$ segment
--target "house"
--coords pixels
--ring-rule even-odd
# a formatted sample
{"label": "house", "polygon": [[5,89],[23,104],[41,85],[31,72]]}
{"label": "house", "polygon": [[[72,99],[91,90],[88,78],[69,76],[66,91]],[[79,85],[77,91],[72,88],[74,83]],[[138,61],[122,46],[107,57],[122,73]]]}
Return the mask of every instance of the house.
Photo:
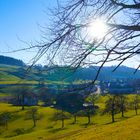
{"label": "house", "polygon": [[135,93],[135,89],[131,82],[129,81],[131,80],[128,80],[124,79],[126,80],[122,79],[115,79],[117,80],[109,81],[101,82],[101,89],[102,93],[118,94],[128,94]]}

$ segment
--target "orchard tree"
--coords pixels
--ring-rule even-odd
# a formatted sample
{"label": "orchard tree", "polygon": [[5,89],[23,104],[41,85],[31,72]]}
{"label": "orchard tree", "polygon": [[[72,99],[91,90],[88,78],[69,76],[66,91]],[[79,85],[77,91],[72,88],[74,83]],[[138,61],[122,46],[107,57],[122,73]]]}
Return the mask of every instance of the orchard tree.
{"label": "orchard tree", "polygon": [[94,105],[93,107],[93,104],[89,102],[83,104],[84,108],[84,110],[80,112],[83,113],[82,115],[86,116],[88,120],[87,124],[89,124],[87,125],[91,124],[91,116],[95,115],[97,107],[96,109]]}
{"label": "orchard tree", "polygon": [[64,128],[65,124],[65,120],[70,118],[70,115],[65,112],[63,111],[65,110],[57,110],[57,113],[56,111],[51,119],[55,121],[56,121],[60,120],[61,122],[61,128]]}
{"label": "orchard tree", "polygon": [[108,95],[108,98],[106,102],[105,103],[105,108],[103,112],[103,114],[106,113],[110,114],[112,118],[112,123],[115,122],[115,114],[119,112],[119,109],[117,105],[118,105],[118,100],[116,95]]}
{"label": "orchard tree", "polygon": [[11,117],[11,113],[9,112],[4,112],[0,114],[0,125],[3,125],[7,131],[8,128],[8,122],[10,121]]}
{"label": "orchard tree", "polygon": [[33,107],[29,109],[26,113],[26,117],[30,118],[31,120],[32,118],[33,123],[33,127],[36,127],[36,123],[39,118],[38,110],[37,107]]}
{"label": "orchard tree", "polygon": [[124,118],[124,111],[126,111],[128,102],[127,101],[127,96],[125,95],[119,95],[117,96],[118,100],[118,106],[120,110],[122,118],[123,116]]}
{"label": "orchard tree", "polygon": [[95,106],[95,104],[97,101],[99,97],[99,94],[93,94],[95,93],[91,94],[86,98],[86,101],[92,103],[93,106]]}
{"label": "orchard tree", "polygon": [[136,115],[138,114],[138,109],[140,108],[139,103],[140,105],[140,96],[139,95],[135,95],[133,98],[133,104]]}

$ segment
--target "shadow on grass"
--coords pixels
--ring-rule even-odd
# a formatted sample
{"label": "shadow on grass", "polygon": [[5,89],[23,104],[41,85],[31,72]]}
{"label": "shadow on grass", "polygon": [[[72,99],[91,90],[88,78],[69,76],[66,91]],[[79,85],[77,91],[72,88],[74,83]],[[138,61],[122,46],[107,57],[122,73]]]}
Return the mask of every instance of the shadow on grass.
{"label": "shadow on grass", "polygon": [[13,130],[13,133],[9,135],[5,136],[5,138],[8,138],[16,136],[25,134],[33,132],[34,127],[32,127],[28,129],[20,128],[16,128],[18,129]]}
{"label": "shadow on grass", "polygon": [[132,118],[130,117],[124,117],[120,118],[116,118],[114,122],[111,121],[104,124],[105,125],[113,124],[117,122],[120,122],[129,118]]}
{"label": "shadow on grass", "polygon": [[114,123],[123,121],[133,117],[137,116],[139,115],[133,115],[129,116],[120,117],[119,119],[119,117],[115,118],[115,121],[113,122],[109,122],[104,124],[104,125],[113,124]]}
{"label": "shadow on grass", "polygon": [[113,124],[119,121],[113,121],[115,122],[110,122],[103,124],[106,125]]}
{"label": "shadow on grass", "polygon": [[85,124],[80,124],[80,126],[86,128],[92,126],[97,125],[97,123],[89,123],[91,124],[87,123],[83,123]]}
{"label": "shadow on grass", "polygon": [[68,129],[66,128],[54,128],[56,129],[49,130],[49,132],[54,133],[64,130]]}

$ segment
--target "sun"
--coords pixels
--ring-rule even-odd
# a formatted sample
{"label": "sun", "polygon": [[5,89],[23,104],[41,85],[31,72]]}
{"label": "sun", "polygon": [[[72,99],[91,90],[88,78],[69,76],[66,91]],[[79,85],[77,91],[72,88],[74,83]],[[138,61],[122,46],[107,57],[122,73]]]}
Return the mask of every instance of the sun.
{"label": "sun", "polygon": [[87,36],[90,40],[97,39],[95,40],[100,39],[101,39],[106,35],[107,31],[107,26],[102,20],[98,19],[90,23],[87,27]]}

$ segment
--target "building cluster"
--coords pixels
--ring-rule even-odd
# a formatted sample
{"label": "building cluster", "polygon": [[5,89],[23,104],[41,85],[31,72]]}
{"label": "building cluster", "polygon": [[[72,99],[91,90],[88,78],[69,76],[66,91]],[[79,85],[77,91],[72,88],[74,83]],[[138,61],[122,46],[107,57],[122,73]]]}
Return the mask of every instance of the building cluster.
{"label": "building cluster", "polygon": [[100,88],[101,94],[107,94],[105,93],[116,94],[127,94],[140,93],[140,79],[126,79],[120,78],[118,79],[114,79],[110,81],[100,81],[99,86],[100,84]]}

